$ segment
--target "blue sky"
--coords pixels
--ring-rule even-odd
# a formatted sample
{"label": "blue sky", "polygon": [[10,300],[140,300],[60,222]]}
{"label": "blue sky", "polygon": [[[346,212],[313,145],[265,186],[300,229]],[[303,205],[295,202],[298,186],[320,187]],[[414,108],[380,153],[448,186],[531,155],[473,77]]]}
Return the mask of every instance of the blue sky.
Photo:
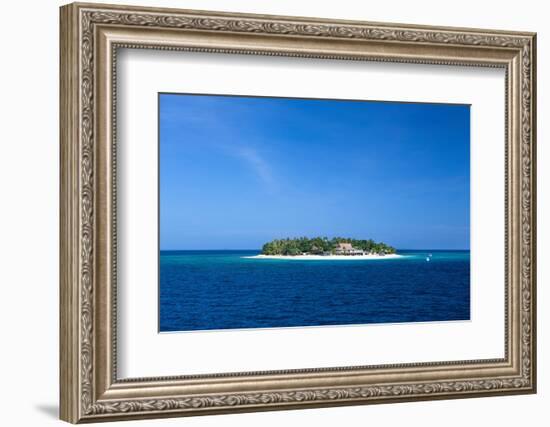
{"label": "blue sky", "polygon": [[160,145],[160,249],[256,249],[274,238],[309,236],[372,238],[402,249],[469,249],[470,216],[470,106],[461,105],[295,99],[173,94],[159,94]]}

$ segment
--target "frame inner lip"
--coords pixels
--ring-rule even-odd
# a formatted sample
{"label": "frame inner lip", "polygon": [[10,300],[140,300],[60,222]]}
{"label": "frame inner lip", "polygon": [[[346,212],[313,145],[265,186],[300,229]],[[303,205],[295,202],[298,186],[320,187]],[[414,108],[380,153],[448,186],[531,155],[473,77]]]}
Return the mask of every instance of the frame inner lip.
{"label": "frame inner lip", "polygon": [[[155,381],[176,381],[182,384],[195,380],[203,380],[217,379],[274,376],[297,376],[312,374],[345,375],[352,372],[358,371],[363,374],[377,369],[388,370],[418,368],[428,371],[432,369],[436,372],[440,371],[439,367],[453,367],[453,369],[475,369],[479,366],[484,367],[497,364],[505,366],[510,363],[508,351],[509,344],[508,323],[508,317],[505,316],[505,327],[504,358],[420,362],[389,364],[340,366],[319,368],[305,368],[261,371],[225,372],[210,374],[177,375],[146,377],[118,378],[116,367],[118,363],[117,356],[117,311],[115,305],[111,315],[114,319],[112,331],[112,363],[114,367],[111,380],[113,384],[148,383]],[[315,58],[375,62],[391,62],[424,65],[448,65],[474,67],[505,68],[506,72],[505,79],[507,83],[509,71],[508,63],[480,62],[442,61],[410,58],[394,61],[392,59],[362,56],[358,57],[342,57],[330,54],[320,56],[303,52],[299,54],[284,52],[279,56],[306,58]],[[163,50],[163,45],[132,43],[116,40],[110,41],[112,52],[111,78],[113,82],[117,82],[116,73],[117,51],[121,48],[157,50]],[[234,54],[243,54],[241,50],[212,47],[208,48],[196,48],[185,45],[181,46],[170,45],[170,50],[179,51]],[[246,54],[271,56],[270,51],[252,49],[246,50]],[[112,111],[116,112],[117,103],[116,84],[112,84]],[[116,198],[113,210],[113,228],[112,239],[116,242]],[[113,151],[116,151],[116,114],[112,122],[113,142]],[[508,305],[508,278],[505,274],[505,305]],[[508,249],[506,240],[505,245],[505,271],[508,263]],[[114,294],[113,298],[116,302],[116,273],[112,278],[114,284],[113,289]],[[117,191],[115,175],[113,179],[113,195]],[[116,171],[116,157],[113,157],[112,167]],[[508,95],[508,85],[505,89],[506,100]],[[508,211],[508,201],[506,200],[505,210]],[[505,128],[508,124],[506,117]]]}

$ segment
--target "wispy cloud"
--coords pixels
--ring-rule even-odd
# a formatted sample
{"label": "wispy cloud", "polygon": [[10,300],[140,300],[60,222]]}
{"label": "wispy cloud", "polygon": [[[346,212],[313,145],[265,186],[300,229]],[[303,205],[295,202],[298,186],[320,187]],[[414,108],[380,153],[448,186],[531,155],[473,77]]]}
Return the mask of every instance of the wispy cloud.
{"label": "wispy cloud", "polygon": [[251,147],[238,147],[234,154],[245,161],[245,162],[255,173],[261,182],[265,185],[268,190],[273,191],[276,189],[276,181],[273,174],[272,169],[268,162],[265,159],[257,150]]}
{"label": "wispy cloud", "polygon": [[[201,139],[201,147],[205,148],[207,146],[242,161],[245,167],[253,172],[267,192],[275,192],[279,187],[272,167],[253,141],[258,138],[256,126],[253,125],[254,120],[247,121],[247,126],[243,127],[236,126],[237,122],[251,115],[256,116],[258,111],[247,104],[248,100],[244,99],[239,102],[239,98],[230,98],[206,96],[163,95],[162,121],[165,125],[174,127],[174,133],[187,135],[190,128],[195,134],[210,135]],[[231,134],[231,138],[224,137]]]}

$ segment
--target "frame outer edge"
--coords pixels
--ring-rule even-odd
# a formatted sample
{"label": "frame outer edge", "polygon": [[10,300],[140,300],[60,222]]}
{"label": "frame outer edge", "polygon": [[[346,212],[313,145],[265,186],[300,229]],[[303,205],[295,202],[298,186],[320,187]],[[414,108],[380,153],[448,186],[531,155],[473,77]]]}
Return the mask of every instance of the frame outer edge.
{"label": "frame outer edge", "polygon": [[538,381],[537,374],[537,287],[537,183],[537,84],[537,32],[531,35],[531,73],[530,77],[531,81],[531,102],[530,106],[531,122],[531,226],[532,231],[531,249],[531,341],[531,384],[532,392],[536,394]]}
{"label": "frame outer edge", "polygon": [[[457,28],[424,27],[433,34],[424,36],[412,26],[398,27],[397,41],[419,41],[425,45],[456,44],[497,46],[503,48],[530,50],[524,58],[531,63],[528,76],[526,111],[530,116],[523,124],[530,137],[523,140],[529,152],[523,159],[528,161],[525,186],[532,193],[524,200],[530,205],[524,218],[531,227],[526,250],[528,273],[524,303],[529,315],[524,317],[526,329],[523,357],[528,362],[521,378],[507,380],[501,386],[491,381],[460,381],[472,389],[467,392],[453,388],[454,384],[421,384],[421,393],[411,384],[397,385],[399,393],[379,401],[378,394],[365,397],[355,389],[299,390],[279,393],[272,391],[259,395],[243,392],[239,394],[198,396],[187,399],[157,399],[97,401],[94,362],[96,341],[91,322],[97,296],[93,289],[97,284],[97,277],[88,269],[96,263],[94,251],[97,226],[93,207],[97,204],[94,175],[97,170],[94,143],[95,90],[94,37],[85,31],[91,21],[80,17],[84,7],[102,13],[143,12],[143,23],[135,22],[131,13],[126,25],[151,26],[146,13],[157,10],[172,14],[189,13],[193,11],[76,3],[61,7],[60,62],[60,140],[61,186],[60,209],[60,349],[61,419],[72,423],[174,416],[331,406],[355,404],[458,398],[488,395],[532,393],[536,391],[536,314],[535,309],[536,257],[536,170],[535,166],[536,120],[535,76],[536,34],[481,31],[469,29],[463,34],[452,34]],[[264,33],[283,34],[283,30],[271,22],[263,23],[261,15],[227,14],[197,11],[197,21],[180,27],[213,31],[256,32],[255,24],[261,25]],[[333,28],[313,18],[293,18],[280,16],[270,18],[284,20],[291,32],[299,37],[324,37],[328,39],[363,38],[362,28],[344,28],[351,33],[333,33]],[[250,27],[234,27],[235,23],[229,23],[227,28],[218,28],[218,22],[234,16],[249,20]],[[102,20],[111,24],[112,15],[107,13]],[[310,35],[309,28],[320,32]],[[389,32],[394,24],[386,24]],[[367,403],[367,397],[376,398]],[[374,23],[357,23],[361,26]],[[305,29],[297,23],[305,23]],[[388,33],[391,40],[394,33]]]}
{"label": "frame outer edge", "polygon": [[60,6],[60,37],[59,41],[60,53],[60,91],[59,95],[60,109],[59,125],[60,141],[60,237],[60,287],[59,291],[60,311],[59,337],[60,353],[59,357],[60,365],[59,377],[60,381],[60,396],[59,419],[75,424],[79,419],[79,361],[80,357],[79,346],[79,282],[78,278],[79,264],[79,244],[78,233],[79,228],[78,151],[79,144],[78,133],[78,94],[78,27],[77,10],[74,5]]}
{"label": "frame outer edge", "polygon": [[272,14],[200,9],[193,9],[177,7],[149,6],[139,5],[117,4],[98,2],[77,1],[71,4],[82,9],[92,9],[108,11],[118,11],[123,10],[129,13],[147,13],[178,14],[185,13],[199,17],[203,16],[207,18],[246,18],[270,21],[277,20],[307,24],[330,24],[334,25],[351,26],[358,25],[362,26],[366,25],[378,27],[397,28],[413,30],[440,31],[443,29],[455,32],[467,32],[481,34],[533,37],[536,33],[529,31],[507,30],[491,28],[483,28],[456,26],[450,26],[446,27],[433,24],[415,24],[391,21],[367,21],[363,19],[338,19],[317,17],[308,15],[292,16],[294,15]]}

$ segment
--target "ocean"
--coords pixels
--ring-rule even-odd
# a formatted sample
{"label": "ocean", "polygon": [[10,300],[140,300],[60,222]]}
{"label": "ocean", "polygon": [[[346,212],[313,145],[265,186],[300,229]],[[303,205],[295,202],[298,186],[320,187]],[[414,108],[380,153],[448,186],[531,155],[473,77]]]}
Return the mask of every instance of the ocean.
{"label": "ocean", "polygon": [[[243,258],[260,253],[256,250],[212,251],[160,251],[159,312],[160,332],[335,325],[470,320],[470,252],[433,250],[397,251],[404,257],[397,259],[363,260],[284,260]],[[431,254],[430,261],[425,260]]]}

